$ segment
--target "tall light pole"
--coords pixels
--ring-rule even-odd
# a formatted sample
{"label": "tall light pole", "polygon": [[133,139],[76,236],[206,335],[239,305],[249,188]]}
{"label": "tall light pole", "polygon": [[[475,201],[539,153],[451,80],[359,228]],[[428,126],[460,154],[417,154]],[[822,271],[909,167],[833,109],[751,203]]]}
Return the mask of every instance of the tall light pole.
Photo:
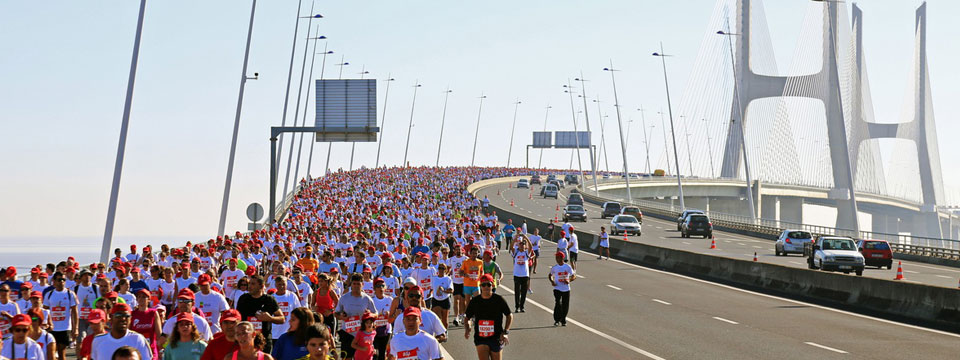
{"label": "tall light pole", "polygon": [[[666,158],[667,168],[667,175],[673,174],[670,163],[669,154],[669,150],[668,146],[669,140],[667,136],[664,115],[661,107],[661,111],[656,112],[660,116],[662,133],[664,141],[663,140],[664,148],[664,157]],[[677,169],[679,166],[677,163]],[[679,168],[678,171],[679,174]]]}
{"label": "tall light pole", "polygon": [[672,114],[672,108],[670,100],[670,95],[665,64],[665,57],[669,56],[663,53],[662,43],[660,44],[661,50],[659,53],[656,52],[651,55],[660,57],[662,64],[665,83],[665,89],[668,106],[668,111],[671,127],[671,133],[675,162],[677,165],[677,175],[678,191],[681,211],[685,209],[683,194],[682,183],[679,168],[678,153],[676,144],[676,140],[673,117]]}
{"label": "tall light pole", "polygon": [[255,13],[256,7],[256,0],[253,0],[247,36],[240,84],[231,145],[229,155],[227,171],[219,223],[217,235],[224,235],[227,209],[229,201],[236,150],[242,106],[243,95],[246,81],[250,79],[256,79],[258,74],[256,72],[254,77],[248,77],[246,74]]}
{"label": "tall light pole", "polygon": [[417,92],[418,88],[422,86],[417,80],[415,81],[413,98],[411,108],[410,120],[409,123],[407,136],[403,162],[401,166],[407,166],[407,160],[409,145],[410,135],[412,130],[413,124],[415,105]]}
{"label": "tall light pole", "polygon": [[[601,150],[604,156],[605,168],[606,172],[609,172],[609,165],[608,152],[606,147],[605,134],[605,127],[604,123],[608,115],[602,115],[602,113],[600,104],[599,93],[596,98],[592,101],[597,104],[597,111],[598,119],[600,119],[601,131]],[[597,157],[597,161],[599,164],[599,153]]]}
{"label": "tall light pole", "polygon": [[[325,173],[330,173],[330,161],[332,149],[332,142],[328,142],[328,148],[325,167]],[[335,65],[339,66],[338,80],[342,80],[343,67],[349,65],[349,62],[344,62],[344,55],[341,55],[341,62]]]}
{"label": "tall light pole", "polygon": [[580,154],[580,150],[579,133],[577,126],[577,119],[578,115],[576,111],[573,99],[573,88],[568,77],[568,84],[563,86],[569,90],[565,90],[569,95],[573,122],[574,128],[574,134],[575,144],[576,148],[574,152],[576,155],[579,170],[580,174],[580,179],[585,179],[584,173],[582,167],[582,162]]}
{"label": "tall light pole", "polygon": [[[351,171],[353,170],[354,156],[355,152],[356,142],[352,142],[351,145],[351,152],[349,166],[349,170]],[[370,73],[369,72],[365,70],[365,65],[362,65],[362,67],[361,72],[357,73],[360,75],[360,79],[364,79],[365,75]]]}
{"label": "tall light pole", "polygon": [[387,106],[387,102],[389,94],[390,83],[396,80],[391,77],[391,73],[388,73],[387,79],[383,81],[387,82],[385,96],[384,100],[383,111],[380,128],[380,132],[378,140],[377,156],[376,157],[375,167],[379,169],[379,164],[381,149],[382,141],[384,134],[383,130],[385,123],[385,119]]}
{"label": "tall light pole", "polygon": [[435,167],[439,167],[440,153],[441,153],[443,132],[445,123],[445,117],[449,94],[453,92],[448,86],[444,93],[444,102],[442,114],[440,133],[438,144],[437,158],[436,160]]}
{"label": "tall light pole", "polygon": [[627,192],[627,202],[631,204],[633,200],[630,185],[630,179],[628,165],[628,159],[626,155],[626,143],[623,128],[616,85],[614,71],[620,71],[614,68],[612,64],[612,60],[610,60],[610,66],[607,68],[603,68],[604,71],[609,71],[611,75],[612,84],[615,98],[614,102],[614,106],[616,110],[621,147],[622,153],[624,174],[625,176]]}
{"label": "tall light pole", "polygon": [[484,100],[487,96],[482,93],[480,97],[478,113],[477,124],[475,132],[475,139],[472,153],[471,162],[471,167],[473,167],[475,163],[475,157],[478,139],[482,110],[483,98]]}
{"label": "tall light pole", "polygon": [[[309,28],[304,45],[303,62],[303,66],[298,87],[297,101],[295,106],[294,123],[293,121],[294,126],[297,126],[297,120],[299,116],[300,107],[299,106],[301,102],[303,93],[303,86],[304,78],[306,74],[306,70],[305,66],[308,55],[312,53],[309,49],[310,40],[314,40],[314,53],[316,49],[316,40],[322,37],[316,36],[313,38],[309,37]],[[292,161],[293,147],[294,149],[293,141],[291,141],[289,148],[288,156],[287,169],[285,175],[284,186],[282,196],[286,196],[287,192],[289,188],[290,172],[293,163]],[[302,150],[302,144],[303,134],[296,134],[295,132],[291,140],[294,140],[299,135],[301,148]],[[314,64],[315,55],[311,57],[311,72]],[[319,25],[316,32],[319,33]],[[283,140],[281,136],[279,140]],[[296,183],[296,179],[294,179],[294,183]],[[304,112],[307,111],[305,107]],[[302,127],[304,124],[300,123]]]}
{"label": "tall light pole", "polygon": [[[729,36],[739,36],[739,34],[732,33],[728,31],[721,31],[716,33],[728,37],[729,51],[731,58],[731,64],[733,71],[735,86],[734,92],[736,96],[738,117],[740,120],[738,128],[740,132],[741,148],[743,149],[744,167],[746,182],[746,194],[750,208],[751,220],[756,221],[757,217],[752,187],[752,181],[747,153],[748,149],[745,143],[745,132],[743,110],[739,92],[740,92],[735,59],[732,44],[732,38]],[[731,116],[731,122],[736,121],[735,117]],[[853,220],[856,221],[856,213]],[[853,194],[853,190],[849,193]],[[729,30],[728,22],[727,26]]]}
{"label": "tall light pole", "polygon": [[[588,144],[588,148],[590,156],[592,175],[594,185],[595,195],[599,197],[596,168],[597,166],[593,152],[592,141],[592,133],[590,127],[588,112],[585,84],[587,80],[583,77],[583,73],[581,69],[579,78],[575,78],[575,80],[580,82],[582,92],[581,96],[583,99],[583,109],[587,131],[590,136],[590,144]],[[597,119],[601,121],[601,118]]]}
{"label": "tall light pole", "polygon": [[[547,123],[549,115],[549,110],[553,107],[548,104],[545,109],[544,126],[543,131],[546,132],[547,128]],[[542,168],[542,160],[543,150],[541,147],[540,151],[540,155],[538,164],[538,168]]]}
{"label": "tall light pole", "polygon": [[644,142],[646,154],[646,170],[647,174],[651,174],[650,161],[650,151],[648,138],[647,131],[647,126],[645,122],[645,111],[642,105],[637,109],[641,115],[642,127],[643,125]]}
{"label": "tall light pole", "polygon": [[692,159],[689,141],[690,134],[688,129],[687,122],[684,115],[679,116],[684,124],[685,137],[688,159],[688,165],[691,177],[694,176],[692,165]]}
{"label": "tall light pole", "polygon": [[142,32],[145,12],[146,0],[141,0],[139,9],[137,26],[135,34],[135,38],[124,105],[117,153],[106,222],[100,258],[100,262],[104,263],[108,262],[111,253],[112,239],[123,164],[125,152],[125,148],[131,109]]}
{"label": "tall light pole", "polygon": [[[310,153],[308,160],[307,176],[311,176],[312,172],[312,159],[314,152],[314,146],[316,142],[315,138],[311,140]],[[326,55],[335,53],[332,51],[327,51],[327,44],[325,44],[325,48],[323,53],[321,70],[320,75],[320,80],[324,80],[325,71],[325,67]]]}
{"label": "tall light pole", "polygon": [[[302,156],[303,146],[303,140],[306,134],[302,132],[299,137],[299,141],[297,159],[295,167],[293,180],[295,185],[293,189],[296,189],[296,184],[298,183],[300,164]],[[312,38],[314,41],[314,45],[311,57],[311,64],[308,79],[313,80],[313,71],[315,63],[316,53],[316,42],[320,39],[326,39],[326,36],[316,36]],[[309,95],[312,88],[308,82],[306,97],[305,98],[301,126],[305,126],[306,121],[307,109],[309,105]],[[316,35],[319,35],[319,26],[318,24]],[[312,139],[311,144],[315,143],[315,139]]]}
{"label": "tall light pole", "polygon": [[705,118],[701,118],[704,124],[704,128],[707,140],[708,150],[708,155],[710,159],[710,174],[711,178],[715,178],[713,158],[711,139],[708,126]]}
{"label": "tall light pole", "polygon": [[[311,20],[308,23],[308,31],[312,24],[312,20],[315,18],[323,18],[322,14],[317,14],[310,16],[300,16],[300,9],[303,1],[298,1],[298,9],[295,24],[294,41],[291,47],[291,53],[288,71],[288,75],[284,99],[285,99],[281,119],[281,126],[286,126],[286,118],[290,97],[290,89],[292,81],[292,74],[295,56],[295,52],[300,18],[307,18]],[[283,138],[282,133],[279,137],[278,149],[282,149]],[[276,160],[279,164],[281,154],[278,153]],[[313,13],[315,3],[312,3],[311,8],[311,14]],[[304,43],[304,52],[306,52],[307,42]],[[306,54],[304,54],[304,65],[305,67]],[[302,80],[302,74],[304,69],[302,67],[301,72],[301,82]]]}
{"label": "tall light pole", "polygon": [[515,106],[511,130],[510,140],[508,148],[508,156],[506,166],[508,169],[510,166],[510,162],[512,154],[512,149],[516,122],[519,105],[522,103],[518,97],[514,104]]}

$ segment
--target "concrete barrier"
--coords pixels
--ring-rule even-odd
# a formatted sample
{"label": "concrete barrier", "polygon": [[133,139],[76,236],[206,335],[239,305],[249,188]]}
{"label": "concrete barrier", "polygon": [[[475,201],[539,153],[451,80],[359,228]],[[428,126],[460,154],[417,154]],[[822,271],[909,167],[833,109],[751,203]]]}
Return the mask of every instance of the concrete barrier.
{"label": "concrete barrier", "polygon": [[[749,288],[759,289],[900,320],[956,331],[960,325],[960,293],[957,289],[928,285],[847,275],[716,256],[625,241],[612,237],[610,241],[612,257],[631,263]],[[560,229],[552,235],[546,232],[549,225],[548,221],[528,217],[491,205],[501,221],[512,220],[514,224],[527,223],[529,229],[539,228],[543,236],[555,239]],[[592,244],[595,235],[576,231],[581,244]],[[491,181],[471,189],[472,193],[485,186],[504,182]],[[580,251],[593,252],[586,246],[582,246]]]}

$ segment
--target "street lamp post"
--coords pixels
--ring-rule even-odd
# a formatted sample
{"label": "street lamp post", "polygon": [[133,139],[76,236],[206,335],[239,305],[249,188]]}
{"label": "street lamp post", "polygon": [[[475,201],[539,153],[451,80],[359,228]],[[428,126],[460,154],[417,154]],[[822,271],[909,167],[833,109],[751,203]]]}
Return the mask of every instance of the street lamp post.
{"label": "street lamp post", "polygon": [[[307,177],[310,177],[312,173],[311,168],[312,170],[312,160],[314,152],[314,146],[316,142],[315,138],[311,140],[310,153],[308,159]],[[327,51],[327,44],[325,44],[325,48],[322,54],[322,63],[320,76],[320,80],[324,80],[325,71],[325,67],[326,55],[335,53],[332,51]]]}
{"label": "street lamp post", "polygon": [[658,54],[656,52],[651,55],[660,57],[662,64],[665,83],[665,89],[668,106],[668,111],[671,127],[671,134],[673,146],[673,150],[676,164],[678,169],[677,174],[678,191],[681,211],[685,209],[685,207],[683,195],[682,182],[679,169],[679,165],[674,124],[672,113],[672,106],[671,106],[669,89],[665,64],[665,57],[669,55],[663,54],[663,48],[661,43],[661,50]]}
{"label": "street lamp post", "polygon": [[650,161],[650,151],[648,138],[647,131],[647,126],[645,122],[645,111],[642,105],[638,109],[641,115],[641,119],[643,128],[644,143],[646,154],[646,170],[647,174],[651,174]]}
{"label": "street lamp post", "polygon": [[683,119],[685,135],[686,146],[687,150],[688,160],[688,165],[691,178],[694,174],[692,164],[692,156],[690,148],[689,137],[690,135],[684,114],[679,116],[682,120]]}
{"label": "street lamp post", "polygon": [[[549,110],[553,107],[547,104],[545,112],[544,125],[543,131],[546,132],[547,128],[547,123],[549,114]],[[542,160],[543,150],[541,147],[540,151],[540,155],[538,164],[538,168],[542,168]]]}
{"label": "street lamp post", "polygon": [[437,158],[436,160],[435,167],[439,167],[440,153],[441,153],[443,132],[445,123],[445,117],[449,94],[453,92],[448,86],[444,93],[445,94],[444,98],[444,102],[442,114],[440,133],[438,144]]}
{"label": "street lamp post", "polygon": [[614,102],[614,106],[616,110],[617,116],[623,162],[624,175],[625,177],[627,192],[627,203],[632,203],[633,200],[630,186],[630,179],[628,165],[628,159],[626,153],[626,143],[623,128],[615,79],[614,72],[620,70],[615,70],[612,64],[612,60],[610,60],[610,67],[602,69],[605,71],[609,71],[611,75],[612,84],[615,98]]}
{"label": "street lamp post", "polygon": [[385,123],[385,118],[387,106],[387,102],[389,94],[390,83],[396,80],[389,75],[392,75],[388,73],[387,79],[383,81],[387,81],[385,96],[384,101],[382,118],[380,128],[380,132],[378,140],[377,156],[376,157],[375,167],[379,169],[379,164],[381,149],[382,141],[384,134],[383,130]]}
{"label": "street lamp post", "polygon": [[[587,131],[590,136],[590,144],[588,144],[588,148],[590,155],[591,166],[595,195],[599,197],[596,168],[597,166],[593,152],[592,141],[592,134],[589,121],[585,84],[587,80],[584,77],[581,69],[580,75],[582,76],[574,80],[581,82],[582,98],[583,98],[584,114]],[[598,120],[602,120],[599,117]]]}
{"label": "street lamp post", "polygon": [[[601,148],[600,152],[602,152],[604,156],[605,168],[606,172],[609,172],[609,158],[608,152],[606,147],[605,136],[605,127],[604,123],[608,115],[602,115],[600,103],[599,94],[595,97],[597,98],[591,101],[597,104],[598,118],[600,119],[601,131]],[[597,161],[599,164],[599,153],[597,157]]]}
{"label": "street lamp post", "polygon": [[481,94],[480,98],[478,113],[477,124],[475,132],[475,139],[472,153],[471,162],[471,167],[473,167],[475,163],[475,157],[478,139],[482,109],[483,100],[488,96]]}
{"label": "street lamp post", "polygon": [[132,103],[137,66],[146,5],[146,0],[141,0],[139,9],[137,26],[135,34],[135,39],[134,43],[124,105],[114,173],[109,201],[108,210],[103,241],[101,251],[100,262],[105,263],[109,260],[118,198],[124,157],[125,153],[125,148]]}
{"label": "street lamp post", "polygon": [[512,146],[513,144],[516,121],[519,105],[522,103],[518,97],[515,103],[514,102],[515,108],[511,129],[510,142],[508,146],[508,156],[506,166],[508,169],[510,166],[510,162],[512,154]]}
{"label": "street lamp post", "polygon": [[[742,104],[740,100],[740,96],[739,81],[737,77],[737,72],[735,58],[732,45],[732,38],[729,36],[738,36],[738,34],[720,30],[716,33],[728,37],[729,51],[731,58],[731,64],[733,71],[735,86],[734,90],[736,97],[738,118],[740,119],[738,128],[740,132],[741,147],[743,153],[744,167],[746,182],[746,195],[749,203],[751,218],[755,223],[757,217],[752,187],[752,181],[747,153],[748,149],[745,143],[745,133],[744,120]],[[736,121],[735,117],[731,116],[731,121]]]}
{"label": "street lamp post", "polygon": [[[352,142],[351,145],[351,152],[349,166],[349,170],[351,171],[353,170],[354,156],[355,152],[356,142]],[[365,70],[365,65],[362,65],[361,73],[357,73],[360,75],[360,79],[364,79],[365,75],[370,73],[369,72]]]}
{"label": "street lamp post", "polygon": [[[328,148],[325,167],[325,173],[330,173],[330,163],[332,148],[332,142],[328,142]],[[338,80],[342,80],[343,66],[347,66],[351,63],[347,62],[344,62],[344,55],[341,55],[341,62],[335,65],[339,66]]]}
{"label": "street lamp post", "polygon": [[406,143],[403,162],[401,166],[407,166],[407,160],[409,145],[410,135],[412,130],[413,124],[415,105],[417,92],[418,88],[422,86],[417,80],[415,81],[413,99],[412,101],[410,119],[408,129],[408,135],[407,133]]}
{"label": "street lamp post", "polygon": [[580,150],[579,133],[577,126],[577,113],[575,109],[573,98],[573,89],[568,77],[568,84],[563,86],[569,89],[565,91],[569,94],[571,107],[572,116],[574,128],[574,134],[575,144],[576,148],[574,153],[575,153],[577,159],[578,167],[580,174],[580,179],[585,179],[584,173],[582,167],[582,162],[580,154]]}
{"label": "street lamp post", "polygon": [[[660,116],[661,122],[661,128],[663,137],[664,151],[664,156],[666,160],[667,170],[667,175],[673,174],[669,158],[669,148],[668,146],[669,140],[667,136],[664,115],[661,107],[661,111],[656,112]],[[677,163],[677,169],[679,166]],[[678,171],[679,174],[679,168]]]}
{"label": "street lamp post", "polygon": [[243,64],[236,111],[231,146],[229,154],[227,171],[219,223],[217,235],[223,235],[225,230],[226,216],[229,201],[236,150],[236,146],[238,137],[243,96],[246,81],[252,79],[256,79],[258,74],[256,72],[254,77],[247,77],[246,72],[248,63],[250,46],[256,6],[256,0],[253,0],[247,35]]}
{"label": "street lamp post", "polygon": [[711,139],[708,126],[705,118],[700,119],[704,122],[704,128],[707,140],[708,150],[708,155],[710,159],[710,174],[711,178],[715,178],[713,158]]}

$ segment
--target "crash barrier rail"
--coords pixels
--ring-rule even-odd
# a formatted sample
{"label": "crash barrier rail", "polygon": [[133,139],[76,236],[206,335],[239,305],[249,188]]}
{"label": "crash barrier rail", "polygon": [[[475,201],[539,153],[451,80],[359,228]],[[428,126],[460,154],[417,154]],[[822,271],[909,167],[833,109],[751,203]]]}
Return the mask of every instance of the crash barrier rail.
{"label": "crash barrier rail", "polygon": [[[806,231],[818,236],[846,236],[859,239],[876,239],[889,241],[892,251],[907,254],[925,256],[951,260],[960,260],[960,241],[956,240],[925,237],[901,234],[892,234],[868,231],[859,231],[822,226],[759,218],[755,220],[748,216],[710,211],[705,211],[715,227],[722,230],[733,230],[750,233],[762,238],[774,240],[786,229],[796,229]],[[656,217],[674,221],[683,209],[674,204],[645,200],[635,200],[629,201],[621,197],[603,197],[594,195],[594,191],[579,185],[577,188],[586,201],[599,205],[608,201],[616,201],[624,205],[638,206],[645,215],[657,215]]]}
{"label": "crash barrier rail", "polygon": [[[611,256],[621,261],[731,284],[738,286],[794,296],[857,311],[862,311],[900,321],[907,321],[937,328],[954,331],[960,326],[960,291],[952,288],[818,271],[813,271],[776,264],[750,261],[626,241],[611,236],[609,240]],[[500,221],[512,220],[515,225],[526,222],[529,229],[539,228],[545,239],[555,241],[559,236],[559,225],[544,220],[515,213],[508,207],[501,207],[491,204],[491,210],[496,210]],[[503,180],[472,184],[468,189],[473,194],[483,187],[509,181]],[[596,235],[578,230],[574,230],[583,245],[588,243],[588,239],[596,239]],[[593,253],[590,247],[582,246],[579,251]]]}

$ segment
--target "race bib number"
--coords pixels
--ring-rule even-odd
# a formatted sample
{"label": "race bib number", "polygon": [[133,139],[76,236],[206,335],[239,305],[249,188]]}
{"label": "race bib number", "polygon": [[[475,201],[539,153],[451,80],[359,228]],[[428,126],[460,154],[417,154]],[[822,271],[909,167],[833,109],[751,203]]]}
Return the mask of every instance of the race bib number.
{"label": "race bib number", "polygon": [[470,270],[468,273],[468,277],[472,280],[478,280],[479,276],[479,271],[477,270]]}
{"label": "race bib number", "polygon": [[237,276],[229,276],[225,278],[225,286],[232,288],[234,288],[237,282]]}
{"label": "race bib number", "polygon": [[284,317],[286,317],[288,316],[290,312],[288,310],[290,306],[289,307],[289,302],[278,302],[278,306],[279,306],[282,312]]}
{"label": "race bib number", "polygon": [[478,335],[481,337],[490,337],[494,335],[495,331],[494,320],[478,320]]}
{"label": "race bib number", "polygon": [[569,275],[567,272],[558,272],[557,275],[557,282],[560,283],[564,283],[564,284],[568,283],[568,279]]}
{"label": "race bib number", "polygon": [[360,330],[361,322],[361,316],[352,316],[348,317],[344,323],[344,330],[348,333],[353,334]]}
{"label": "race bib number", "polygon": [[67,317],[66,316],[66,308],[62,306],[53,306],[55,307],[51,307],[51,311],[50,315],[52,321],[57,322],[65,321]]}
{"label": "race bib number", "polygon": [[262,332],[263,325],[261,321],[255,316],[251,316],[246,320],[252,324],[256,332]]}
{"label": "race bib number", "polygon": [[419,281],[421,289],[425,290],[423,291],[428,291],[432,288],[431,285],[431,281],[428,277],[428,279],[423,279]]}
{"label": "race bib number", "polygon": [[523,266],[523,265],[527,264],[527,261],[525,256],[517,256],[516,259],[516,264],[519,265]]}
{"label": "race bib number", "polygon": [[11,326],[11,322],[8,320],[4,319],[0,319],[0,331],[4,334],[9,334],[9,330]]}
{"label": "race bib number", "polygon": [[399,351],[397,354],[397,360],[417,360],[419,359],[418,354],[418,348],[414,348],[414,349],[403,351]]}
{"label": "race bib number", "polygon": [[90,308],[85,308],[81,307],[79,311],[79,318],[82,319],[87,319],[89,316],[89,314],[92,309]]}
{"label": "race bib number", "polygon": [[377,318],[375,321],[374,326],[378,328],[383,327],[388,325],[389,323],[386,316],[382,312]]}

